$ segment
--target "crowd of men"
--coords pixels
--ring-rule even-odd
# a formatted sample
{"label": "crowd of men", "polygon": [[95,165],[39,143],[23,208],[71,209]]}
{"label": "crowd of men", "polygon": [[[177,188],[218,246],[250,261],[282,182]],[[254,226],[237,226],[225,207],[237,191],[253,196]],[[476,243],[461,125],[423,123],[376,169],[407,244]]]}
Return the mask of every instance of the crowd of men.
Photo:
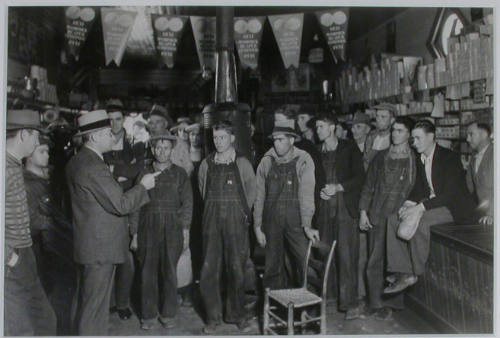
{"label": "crowd of men", "polygon": [[[105,110],[95,110],[80,115],[77,120],[82,145],[65,167],[72,219],[65,223],[64,231],[53,232],[54,219],[63,218],[51,201],[48,166],[51,141],[41,126],[38,111],[12,109],[7,112],[5,223],[5,335],[54,335],[60,332],[61,321],[47,297],[58,285],[50,271],[51,255],[65,256],[58,249],[58,243],[70,242],[76,282],[71,309],[71,333],[81,335],[108,335],[109,313],[116,312],[123,321],[132,316],[130,295],[139,294],[138,316],[143,330],[149,330],[161,325],[174,328],[179,305],[192,306],[192,279],[198,279],[205,323],[203,334],[215,334],[222,321],[235,324],[241,332],[248,332],[251,324],[245,305],[246,278],[251,261],[252,244],[261,247],[265,254],[262,287],[276,289],[301,285],[305,267],[304,261],[309,241],[337,242],[336,260],[330,272],[327,297],[337,300],[346,320],[374,316],[381,321],[390,318],[393,310],[403,308],[402,291],[415,283],[424,271],[430,244],[430,226],[443,223],[493,224],[493,146],[490,126],[475,121],[467,127],[467,140],[473,152],[470,162],[464,165],[459,154],[436,144],[436,126],[429,120],[414,121],[398,114],[396,106],[385,102],[371,108],[376,111],[374,125],[366,113],[356,112],[350,124],[340,123],[332,112],[311,113],[285,105],[274,111],[274,128],[269,136],[272,146],[263,152],[255,166],[235,149],[235,131],[230,121],[217,121],[212,127],[215,151],[202,157],[200,124],[181,117],[175,126],[166,108],[154,104],[148,120],[149,139],[148,143],[131,141],[123,127],[124,118],[123,107],[118,101],[110,101]],[[182,271],[190,271],[194,277],[185,283],[178,278]],[[136,274],[140,282],[138,290],[132,290]],[[366,286],[366,303],[360,290],[360,283]],[[185,255],[190,255],[192,247],[192,261],[180,260]],[[178,296],[179,287],[183,287],[183,297]]]}

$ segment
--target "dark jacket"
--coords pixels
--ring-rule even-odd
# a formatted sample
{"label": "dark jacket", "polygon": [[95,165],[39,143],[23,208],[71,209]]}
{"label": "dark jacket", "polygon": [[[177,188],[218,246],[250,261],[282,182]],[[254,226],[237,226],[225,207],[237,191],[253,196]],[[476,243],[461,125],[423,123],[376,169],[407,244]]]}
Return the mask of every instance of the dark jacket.
{"label": "dark jacket", "polygon": [[144,167],[144,161],[146,154],[145,144],[141,142],[132,145],[127,138],[125,132],[123,136],[123,149],[117,151],[113,150],[102,154],[107,165],[114,165],[113,175],[117,180],[119,176],[127,179],[126,181],[120,182],[125,191],[132,187],[137,176]]}
{"label": "dark jacket", "polygon": [[66,167],[66,172],[71,199],[74,233],[74,258],[77,263],[84,264],[94,264],[98,263],[109,264],[123,263],[126,259],[129,245],[128,214],[138,210],[142,206],[150,201],[146,190],[142,185],[138,184],[124,193],[122,188],[113,177],[107,165],[93,150],[83,146],[79,152],[69,161]]}
{"label": "dark jacket", "polygon": [[494,153],[493,144],[490,144],[483,156],[477,172],[474,169],[474,162],[472,159],[468,167],[466,179],[469,190],[473,193],[477,203],[482,206],[479,211],[480,215],[479,216],[494,216]]}
{"label": "dark jacket", "polygon": [[339,139],[338,142],[336,159],[335,164],[337,181],[344,189],[343,196],[348,213],[352,218],[359,219],[359,203],[361,191],[364,183],[365,173],[363,163],[363,156],[358,147],[354,142],[346,140]]}
{"label": "dark jacket", "polygon": [[460,224],[474,222],[477,217],[474,210],[475,208],[474,202],[471,194],[466,187],[465,172],[461,163],[459,154],[436,144],[432,165],[432,181],[434,189],[435,197],[429,199],[430,191],[427,181],[425,172],[425,168],[419,156],[417,156],[417,174],[415,186],[409,196],[409,200],[417,202],[422,202],[427,210],[440,207],[446,207],[450,210],[455,222]]}

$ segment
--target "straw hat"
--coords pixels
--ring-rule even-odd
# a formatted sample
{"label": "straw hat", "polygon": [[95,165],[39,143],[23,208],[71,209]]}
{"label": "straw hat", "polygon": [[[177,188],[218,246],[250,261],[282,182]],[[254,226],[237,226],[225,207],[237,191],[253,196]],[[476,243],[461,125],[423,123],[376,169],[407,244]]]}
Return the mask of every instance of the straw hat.
{"label": "straw hat", "polygon": [[91,111],[80,115],[77,120],[78,126],[78,133],[74,136],[81,136],[92,132],[111,127],[109,119],[106,110],[94,110],[96,111]]}

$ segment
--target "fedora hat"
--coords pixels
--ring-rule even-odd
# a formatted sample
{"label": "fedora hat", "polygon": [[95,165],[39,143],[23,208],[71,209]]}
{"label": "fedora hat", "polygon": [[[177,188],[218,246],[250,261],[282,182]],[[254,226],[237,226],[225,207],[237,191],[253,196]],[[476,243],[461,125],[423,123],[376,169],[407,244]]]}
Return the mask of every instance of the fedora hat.
{"label": "fedora hat", "polygon": [[151,136],[150,139],[151,141],[160,140],[165,140],[176,141],[177,139],[177,137],[166,131],[165,132],[154,136]]}
{"label": "fedora hat", "polygon": [[185,128],[185,131],[189,133],[193,131],[198,130],[201,128],[201,124],[199,123],[195,123],[190,125]]}
{"label": "fedora hat", "polygon": [[37,111],[28,109],[23,109],[19,110],[8,110],[6,116],[6,130],[31,129],[37,130],[41,132],[45,132],[42,128],[40,115]]}
{"label": "fedora hat", "polygon": [[153,104],[149,114],[151,116],[155,115],[160,116],[167,120],[169,126],[173,125],[173,120],[170,116],[168,111],[167,108],[157,104]]}
{"label": "fedora hat", "polygon": [[77,120],[78,126],[78,133],[74,136],[80,136],[96,131],[106,128],[111,128],[110,122],[106,110],[95,110],[89,112],[83,113],[79,116]]}
{"label": "fedora hat", "polygon": [[106,110],[109,112],[119,111],[123,110],[124,107],[123,104],[120,99],[109,99],[106,103]]}
{"label": "fedora hat", "polygon": [[384,102],[377,105],[372,106],[371,109],[382,110],[387,110],[393,113],[393,115],[397,115],[398,114],[398,110],[396,105],[389,103]]}
{"label": "fedora hat", "polygon": [[291,136],[298,139],[299,135],[295,132],[294,125],[294,121],[292,120],[285,120],[283,121],[275,121],[275,124],[272,132],[270,136],[269,137],[271,138],[276,135],[280,135],[283,134]]}
{"label": "fedora hat", "polygon": [[360,112],[356,112],[351,122],[352,125],[359,124],[363,123],[370,126],[371,122],[371,119],[369,115],[365,113]]}

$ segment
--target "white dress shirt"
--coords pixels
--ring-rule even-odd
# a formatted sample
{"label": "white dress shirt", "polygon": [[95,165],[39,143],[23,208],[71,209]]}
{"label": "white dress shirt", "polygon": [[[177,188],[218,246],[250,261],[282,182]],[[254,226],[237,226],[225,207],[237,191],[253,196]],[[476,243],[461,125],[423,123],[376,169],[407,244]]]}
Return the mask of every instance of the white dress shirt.
{"label": "white dress shirt", "polygon": [[432,170],[433,158],[436,147],[436,143],[435,143],[429,156],[425,156],[424,152],[421,155],[421,160],[425,167],[426,176],[430,191],[430,195],[429,198],[430,198],[436,197],[434,190],[432,179]]}

